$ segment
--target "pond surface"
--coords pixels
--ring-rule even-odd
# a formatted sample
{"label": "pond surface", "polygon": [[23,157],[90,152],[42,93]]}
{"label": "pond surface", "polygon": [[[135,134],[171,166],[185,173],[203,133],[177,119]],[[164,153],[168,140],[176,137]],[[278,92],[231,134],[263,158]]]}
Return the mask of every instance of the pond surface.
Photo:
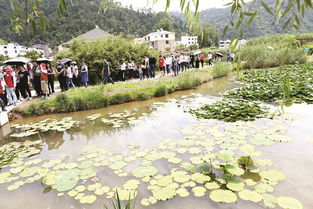
{"label": "pond surface", "polygon": [[[147,190],[149,183],[143,182],[142,178],[134,177],[134,169],[140,165],[157,167],[158,174],[169,175],[173,169],[183,170],[180,161],[192,163],[195,167],[199,165],[198,155],[205,157],[220,151],[221,148],[234,151],[235,156],[251,155],[254,161],[261,159],[269,159],[273,165],[266,167],[261,167],[261,170],[273,169],[282,172],[286,178],[272,185],[275,190],[269,193],[275,196],[286,196],[294,198],[300,201],[304,208],[313,208],[312,192],[313,188],[313,142],[307,139],[313,138],[312,126],[313,122],[313,105],[295,105],[285,110],[288,114],[273,120],[265,119],[244,123],[226,123],[214,120],[199,120],[187,112],[191,108],[197,107],[202,104],[216,101],[223,92],[237,86],[227,78],[222,78],[203,85],[196,89],[174,93],[165,97],[113,106],[104,109],[67,114],[51,115],[14,121],[14,124],[23,124],[36,123],[48,119],[53,119],[60,121],[65,117],[72,117],[73,121],[78,121],[74,126],[65,131],[49,131],[20,139],[9,137],[15,130],[9,126],[2,127],[0,145],[27,140],[35,141],[40,140],[40,144],[35,146],[41,151],[36,155],[22,159],[26,162],[37,159],[42,159],[44,163],[54,159],[59,159],[63,162],[78,163],[92,159],[92,166],[97,175],[90,175],[90,178],[80,179],[78,185],[90,185],[96,183],[109,186],[111,190],[115,187],[122,187],[126,181],[134,179],[141,181],[137,191],[136,208],[147,208],[164,209],[171,208],[188,209],[192,208],[203,209],[212,208],[237,209],[266,208],[261,201],[252,202],[239,199],[233,204],[213,202],[209,196],[211,190],[207,190],[203,196],[200,191],[199,197],[195,197],[191,188],[187,189],[190,194],[186,199],[178,196],[166,201],[160,201],[147,207],[141,204],[142,199],[151,197],[151,191]],[[59,192],[38,181],[23,185],[16,190],[7,191],[7,187],[20,180],[0,184],[0,209],[15,209],[26,208],[30,209],[103,208],[104,204],[111,205],[112,199],[108,199],[109,193],[98,195],[96,201],[91,204],[83,204],[66,194],[69,191]],[[259,146],[247,142],[255,136],[265,137],[268,133],[289,142],[274,142],[267,146]],[[103,155],[103,161],[107,161],[107,166],[99,164],[96,159],[100,156],[99,152],[94,156],[88,157],[88,147],[91,154],[95,152],[95,147],[100,148]],[[107,168],[109,166],[122,160],[128,164],[119,169]],[[9,172],[11,167],[0,169],[0,175]],[[260,183],[260,175],[249,176]],[[204,184],[197,183],[197,186],[204,188]],[[85,191],[86,195],[92,195],[91,191]],[[250,177],[239,176],[244,180]],[[157,153],[163,152],[163,158]],[[220,171],[216,171],[216,176],[220,175]],[[94,118],[86,119],[93,114]],[[216,160],[212,163],[216,166]],[[150,186],[156,184],[150,182]],[[192,145],[187,144],[192,141]],[[223,189],[227,189],[224,184]]]}

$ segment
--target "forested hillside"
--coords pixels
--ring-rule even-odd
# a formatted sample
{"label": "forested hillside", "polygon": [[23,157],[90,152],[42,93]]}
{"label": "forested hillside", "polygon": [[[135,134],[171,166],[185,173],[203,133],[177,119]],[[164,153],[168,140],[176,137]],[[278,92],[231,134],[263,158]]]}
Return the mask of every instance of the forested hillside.
{"label": "forested hillside", "polygon": [[[313,32],[313,12],[311,11],[306,13],[304,19],[301,19],[301,27],[297,30],[290,28],[288,28],[282,31],[282,26],[284,25],[284,21],[282,21],[278,24],[274,24],[274,18],[267,13],[264,8],[260,5],[256,4],[253,8],[253,10],[259,8],[260,12],[259,14],[249,28],[244,24],[242,26],[243,34],[243,38],[248,38],[257,37],[268,34],[281,33],[294,33]],[[225,26],[229,24],[230,18],[230,8],[226,8],[220,9],[214,8],[216,9],[210,9],[202,11],[200,21],[203,23],[210,23],[214,24],[217,28],[220,35],[222,34]],[[270,8],[274,8],[275,0],[263,0],[270,5]],[[171,14],[184,21],[184,16],[179,13],[173,13]],[[230,29],[227,34],[225,38],[231,38],[235,31]]]}
{"label": "forested hillside", "polygon": [[[7,41],[15,41],[27,45],[39,42],[46,42],[52,47],[56,46],[73,38],[87,31],[92,29],[97,25],[102,29],[114,35],[131,36],[131,37],[142,36],[153,31],[153,27],[157,22],[164,17],[164,13],[153,13],[147,10],[136,11],[130,8],[124,8],[110,1],[109,8],[105,11],[99,11],[99,0],[83,0],[75,1],[74,5],[68,5],[68,11],[63,18],[59,21],[55,12],[56,2],[51,0],[45,0],[43,4],[43,9],[47,15],[49,25],[47,33],[45,37],[40,36],[27,38],[25,34],[18,35],[10,29],[10,24],[8,14],[10,8],[9,1],[0,1],[0,38],[1,38]],[[172,18],[174,25],[174,29],[179,37],[181,32],[186,31],[185,23],[177,18]],[[29,27],[30,32],[33,30]]]}

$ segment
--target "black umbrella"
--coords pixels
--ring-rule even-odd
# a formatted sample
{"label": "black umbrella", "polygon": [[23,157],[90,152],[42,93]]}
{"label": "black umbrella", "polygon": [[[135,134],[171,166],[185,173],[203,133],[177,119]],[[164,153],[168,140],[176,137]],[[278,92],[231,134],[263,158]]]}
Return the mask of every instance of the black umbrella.
{"label": "black umbrella", "polygon": [[4,64],[9,65],[24,65],[32,61],[30,60],[32,59],[30,59],[23,57],[16,57],[18,58],[11,59],[4,62]]}
{"label": "black umbrella", "polygon": [[216,56],[220,57],[224,57],[224,55],[220,53],[216,53]]}
{"label": "black umbrella", "polygon": [[36,62],[43,63],[50,63],[52,60],[52,58],[40,58],[36,60],[38,61]]}

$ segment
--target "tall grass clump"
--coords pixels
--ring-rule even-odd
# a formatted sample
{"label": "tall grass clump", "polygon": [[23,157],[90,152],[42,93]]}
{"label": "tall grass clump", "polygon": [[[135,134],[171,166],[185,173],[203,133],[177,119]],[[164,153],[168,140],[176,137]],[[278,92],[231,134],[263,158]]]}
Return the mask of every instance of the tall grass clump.
{"label": "tall grass clump", "polygon": [[213,78],[219,78],[227,76],[232,70],[233,69],[233,65],[230,63],[218,62],[216,63],[215,63],[212,69],[212,74]]}
{"label": "tall grass clump", "polygon": [[[241,55],[241,59],[243,62],[243,67],[247,69],[254,68],[266,68],[277,67],[281,65],[281,63],[288,64],[303,64],[307,62],[307,57],[302,48],[299,41],[296,40],[297,37],[295,35],[283,34],[284,35],[278,34],[274,35],[270,35],[257,38],[249,40],[245,46],[240,51]],[[285,51],[288,50],[288,53]]]}
{"label": "tall grass clump", "polygon": [[154,93],[154,96],[157,97],[165,96],[168,92],[167,87],[164,85],[159,85],[161,86],[157,86]]}
{"label": "tall grass clump", "polygon": [[185,90],[193,88],[199,85],[203,82],[200,77],[194,76],[193,74],[189,73],[185,73],[180,75],[177,84],[177,90]]}

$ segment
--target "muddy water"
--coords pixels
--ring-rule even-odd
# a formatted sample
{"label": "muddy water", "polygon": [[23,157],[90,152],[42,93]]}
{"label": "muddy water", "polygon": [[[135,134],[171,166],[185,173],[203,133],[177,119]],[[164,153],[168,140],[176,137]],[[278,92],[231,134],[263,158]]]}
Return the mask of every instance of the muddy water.
{"label": "muddy water", "polygon": [[[142,149],[154,148],[165,139],[181,140],[184,136],[179,131],[184,128],[190,128],[195,118],[183,110],[194,103],[209,102],[215,101],[221,93],[235,86],[232,82],[224,78],[203,85],[196,89],[174,93],[165,97],[152,99],[148,101],[127,103],[93,111],[88,111],[70,114],[51,115],[20,120],[15,123],[25,123],[38,122],[47,118],[54,118],[73,117],[74,120],[81,121],[79,126],[60,134],[52,133],[38,135],[29,138],[33,140],[39,139],[43,141],[41,153],[33,158],[50,159],[69,157],[75,159],[82,153],[83,148],[89,145],[96,145],[115,153],[128,153],[127,145],[132,144],[137,145]],[[297,114],[300,118],[288,124],[288,131],[287,135],[293,138],[291,142],[259,147],[263,153],[263,157],[272,160],[274,165],[270,168],[280,170],[288,177],[275,187],[274,196],[290,196],[299,200],[305,208],[313,208],[312,192],[313,188],[313,143],[305,139],[313,137],[312,125],[313,121],[313,106],[305,105],[295,105],[285,111]],[[6,191],[7,184],[0,185],[0,209],[18,209],[22,208],[33,209],[49,209],[82,208],[91,209],[102,208],[102,204],[107,204],[111,201],[98,197],[96,202],[91,205],[82,205],[74,199],[67,196],[57,197],[55,190],[43,195],[43,187],[39,182],[25,185],[13,192]],[[171,200],[158,203],[147,208],[164,209],[172,208],[187,209],[193,208],[202,209],[214,208],[229,209],[241,209],[264,208],[263,204],[252,203],[238,199],[237,204],[218,204],[211,201],[207,195],[201,198],[196,198],[191,195],[187,198],[177,197]],[[86,120],[87,116],[99,113],[108,118],[110,113],[120,113],[126,111],[134,112],[136,117],[140,117],[140,121],[135,125],[124,125],[120,128],[116,129],[107,126],[99,120],[93,121]],[[127,177],[122,180],[111,173],[100,172],[99,176],[110,186],[122,186]],[[147,191],[139,188],[136,208],[146,208],[140,205],[141,196]],[[12,141],[11,137],[3,136],[0,143],[4,144]],[[157,166],[161,172],[169,167],[165,164],[161,164]],[[4,134],[10,130],[3,130]],[[6,172],[4,168],[1,172]],[[199,92],[202,96],[198,96]]]}

